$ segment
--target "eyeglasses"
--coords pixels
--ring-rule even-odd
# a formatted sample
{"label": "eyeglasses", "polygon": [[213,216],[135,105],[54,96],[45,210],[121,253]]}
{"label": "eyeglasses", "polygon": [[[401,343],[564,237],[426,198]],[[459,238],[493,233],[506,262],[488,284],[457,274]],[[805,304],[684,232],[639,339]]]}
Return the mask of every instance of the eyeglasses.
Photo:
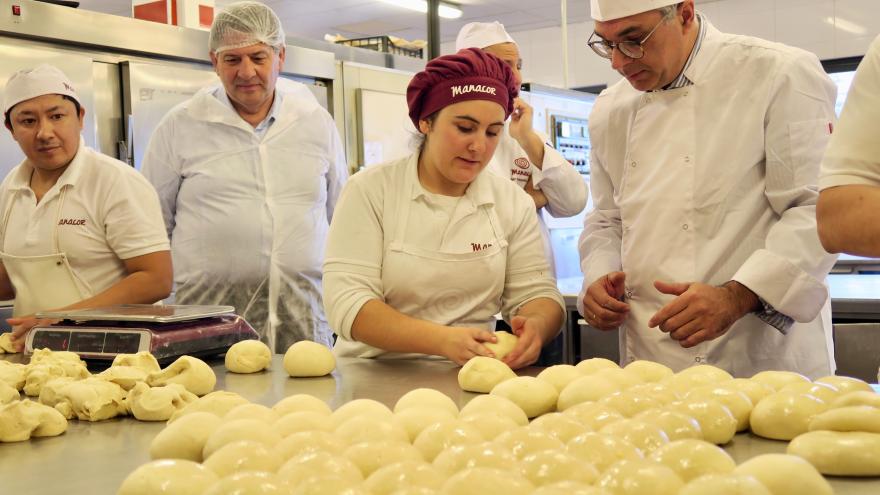
{"label": "eyeglasses", "polygon": [[601,57],[611,60],[615,47],[625,56],[632,59],[641,59],[645,54],[643,46],[669,16],[664,16],[644,38],[640,41],[631,41],[611,42],[601,38],[594,40],[593,38],[598,36],[594,31],[587,43],[594,52]]}

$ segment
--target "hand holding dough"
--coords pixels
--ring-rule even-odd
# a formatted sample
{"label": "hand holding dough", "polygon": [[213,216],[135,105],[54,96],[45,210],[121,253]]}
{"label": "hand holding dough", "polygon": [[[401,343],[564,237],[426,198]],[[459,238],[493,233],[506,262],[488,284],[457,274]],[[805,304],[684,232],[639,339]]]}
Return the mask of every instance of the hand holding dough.
{"label": "hand holding dough", "polygon": [[216,375],[209,365],[200,359],[190,356],[181,356],[162,371],[152,373],[148,375],[147,382],[150,386],[161,386],[173,383],[181,384],[189,391],[198,396],[203,396],[211,392],[216,384]]}
{"label": "hand holding dough", "polygon": [[283,365],[290,377],[314,377],[323,376],[331,373],[335,369],[336,363],[335,358],[330,350],[326,346],[310,341],[299,341],[290,346],[286,352],[283,359]]}
{"label": "hand holding dough", "polygon": [[518,341],[518,337],[506,331],[497,331],[493,333],[498,341],[494,343],[490,342],[484,342],[483,345],[493,353],[496,359],[501,360],[514,349]]}
{"label": "hand holding dough", "polygon": [[258,340],[245,340],[232,345],[226,353],[225,358],[225,366],[228,371],[235,373],[256,373],[268,368],[271,362],[272,357],[270,348],[264,343]]}

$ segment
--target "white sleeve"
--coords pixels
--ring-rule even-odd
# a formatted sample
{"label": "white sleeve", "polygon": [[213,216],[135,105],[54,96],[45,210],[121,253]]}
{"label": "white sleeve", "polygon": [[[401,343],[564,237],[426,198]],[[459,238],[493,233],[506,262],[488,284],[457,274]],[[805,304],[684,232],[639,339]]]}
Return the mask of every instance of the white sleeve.
{"label": "white sleeve", "polygon": [[538,133],[544,142],[544,156],[541,170],[533,166],[532,173],[532,182],[534,187],[542,191],[546,197],[548,202],[546,208],[553,217],[570,217],[579,214],[586,206],[588,195],[587,185],[585,180],[572,164],[565,159],[560,152],[548,144],[546,136]]}
{"label": "white sleeve", "polygon": [[155,189],[158,195],[160,207],[168,237],[171,237],[175,224],[176,204],[178,194],[182,180],[181,163],[174,153],[172,140],[175,135],[174,122],[171,117],[175,114],[173,113],[166,116],[155,129],[148,144],[144,157],[141,172]]}
{"label": "white sleeve", "polygon": [[107,243],[121,261],[156,252],[170,250],[170,246],[164,225],[157,195],[153,187],[142,177],[136,174],[122,173],[110,189],[104,205]]}

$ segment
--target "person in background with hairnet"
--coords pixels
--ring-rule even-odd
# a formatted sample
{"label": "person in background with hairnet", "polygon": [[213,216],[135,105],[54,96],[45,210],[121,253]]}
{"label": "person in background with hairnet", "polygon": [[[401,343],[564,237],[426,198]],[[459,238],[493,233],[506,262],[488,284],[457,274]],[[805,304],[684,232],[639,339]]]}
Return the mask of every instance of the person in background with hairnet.
{"label": "person in background with hairnet", "polygon": [[330,346],[332,342],[323,309],[321,269],[326,235],[338,196],[348,176],[343,148],[333,119],[303,84],[278,77],[285,59],[285,35],[277,15],[265,5],[255,2],[238,2],[217,14],[210,32],[210,58],[222,84],[203,89],[168,113],[153,134],[144,158],[143,173],[159,192],[175,266],[176,304],[229,304],[259,332],[262,340],[276,352],[283,353],[294,341],[311,340]]}
{"label": "person in background with hairnet", "polygon": [[[570,217],[581,213],[586,206],[588,194],[587,183],[576,169],[554,148],[548,144],[548,137],[537,132],[533,127],[533,108],[521,98],[516,97],[514,109],[501,134],[498,146],[492,159],[487,168],[491,172],[511,180],[533,198],[536,207],[544,245],[544,250],[552,270],[554,262],[547,228],[540,213],[545,208],[553,217]],[[522,61],[517,44],[507,32],[502,24],[497,22],[471,22],[462,27],[456,39],[456,50],[473,47],[482,49],[504,61],[512,70],[518,88],[522,83]]]}

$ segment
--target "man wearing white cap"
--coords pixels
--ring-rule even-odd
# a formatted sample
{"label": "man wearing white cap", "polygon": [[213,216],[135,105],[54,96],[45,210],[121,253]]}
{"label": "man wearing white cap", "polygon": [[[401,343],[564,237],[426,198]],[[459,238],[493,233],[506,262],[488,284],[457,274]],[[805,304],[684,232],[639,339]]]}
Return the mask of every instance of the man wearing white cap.
{"label": "man wearing white cap", "polygon": [[211,61],[222,83],[205,88],[169,112],[156,128],[147,148],[142,172],[158,191],[174,257],[176,302],[184,304],[231,304],[259,332],[263,341],[282,354],[294,341],[311,340],[330,346],[332,337],[323,309],[321,276],[324,247],[330,220],[347,174],[344,152],[334,121],[303,84],[279,77],[285,58],[285,35],[279,19],[269,7],[259,2],[237,2],[216,15],[209,36]]}
{"label": "man wearing white cap", "polygon": [[[555,149],[547,143],[547,139],[532,128],[533,108],[519,96],[515,101],[514,111],[506,124],[497,148],[487,170],[513,181],[527,192],[534,199],[543,236],[545,252],[553,268],[553,259],[547,228],[539,211],[544,208],[555,217],[568,217],[576,215],[585,208],[588,193],[586,183],[575,168]],[[478,48],[498,57],[510,66],[516,78],[517,86],[522,83],[521,69],[522,62],[517,44],[507,32],[502,24],[497,22],[472,22],[462,27],[456,40],[456,50],[473,47]]]}
{"label": "man wearing white cap", "polygon": [[171,257],[156,193],[143,177],[126,164],[100,154],[85,146],[81,137],[85,112],[71,82],[60,70],[47,64],[18,72],[11,77],[3,91],[3,109],[5,125],[26,156],[25,160],[8,174],[0,187],[0,299],[15,299],[12,320],[14,345],[20,351],[26,332],[37,323],[33,313],[46,310],[86,308],[128,303],[152,303],[170,294],[172,279]]}
{"label": "man wearing white cap", "polygon": [[748,376],[765,369],[793,370],[815,378],[834,373],[832,349],[830,305],[825,277],[836,259],[823,250],[816,232],[817,170],[834,121],[835,88],[812,53],[755,38],[720,33],[694,8],[694,0],[591,0],[595,30],[588,44],[600,56],[610,59],[613,68],[626,78],[599,95],[589,121],[592,145],[591,184],[596,209],[587,218],[580,245],[584,283],[579,309],[592,327],[610,330],[621,326],[621,353],[623,362],[644,359],[662,362],[677,370],[699,363],[716,365],[738,376]]}

